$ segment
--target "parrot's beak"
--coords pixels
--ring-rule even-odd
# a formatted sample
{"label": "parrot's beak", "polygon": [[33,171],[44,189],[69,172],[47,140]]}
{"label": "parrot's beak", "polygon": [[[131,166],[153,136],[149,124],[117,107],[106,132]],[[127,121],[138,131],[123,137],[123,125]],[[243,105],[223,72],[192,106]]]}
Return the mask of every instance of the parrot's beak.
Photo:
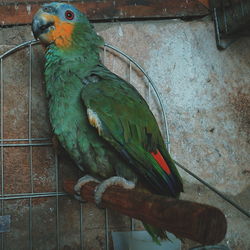
{"label": "parrot's beak", "polygon": [[42,11],[44,10],[39,10],[36,14],[33,19],[32,26],[32,31],[35,38],[35,39],[39,40],[38,39],[42,42],[47,44],[51,43],[50,39],[49,38],[49,33],[56,28],[54,26],[54,21],[53,17]]}

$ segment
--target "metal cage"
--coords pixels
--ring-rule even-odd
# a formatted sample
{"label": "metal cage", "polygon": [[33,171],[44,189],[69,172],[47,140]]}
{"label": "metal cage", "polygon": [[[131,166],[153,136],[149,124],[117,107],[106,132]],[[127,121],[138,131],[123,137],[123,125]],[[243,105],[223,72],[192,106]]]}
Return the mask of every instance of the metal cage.
{"label": "metal cage", "polygon": [[[43,200],[50,203],[50,208],[54,212],[48,216],[53,222],[54,228],[51,232],[53,240],[51,248],[56,249],[61,249],[61,242],[64,236],[61,229],[63,220],[60,217],[60,201],[66,194],[61,190],[60,173],[60,166],[57,153],[52,150],[52,141],[50,137],[39,136],[33,136],[33,113],[35,98],[33,94],[35,86],[33,82],[35,73],[33,68],[34,60],[34,46],[37,46],[38,42],[33,40],[21,44],[7,51],[0,56],[0,78],[1,88],[0,101],[1,107],[0,112],[1,125],[0,123],[1,169],[1,194],[0,198],[1,214],[0,218],[2,227],[0,227],[1,237],[1,242],[0,246],[1,250],[10,249],[9,245],[14,239],[10,237],[5,233],[10,231],[10,224],[13,231],[18,229],[21,239],[16,239],[16,244],[22,241],[26,241],[24,249],[38,249],[34,242],[40,241],[39,236],[34,237],[34,233],[38,230],[37,220],[33,210],[37,200],[41,200],[40,206],[43,204]],[[25,115],[20,114],[23,118],[27,126],[26,137],[22,138],[18,136],[13,138],[11,134],[6,137],[5,133],[8,128],[5,124],[5,114],[12,111],[5,108],[6,96],[6,86],[5,79],[7,67],[5,63],[9,56],[22,50],[24,58],[27,62],[27,76],[24,88],[26,89],[26,100],[27,104],[24,111]],[[141,66],[130,57],[118,49],[108,44],[105,44],[102,57],[105,64],[108,56],[120,57],[128,66],[128,81],[133,84],[133,71],[139,71],[142,82],[144,82],[147,92],[145,97],[149,104],[154,101],[158,105],[160,122],[168,149],[170,149],[169,136],[166,114],[155,85],[152,80],[146,73]],[[26,185],[26,191],[18,190],[21,192],[8,192],[9,188],[6,188],[6,178],[9,178],[6,168],[6,160],[7,149],[13,150],[16,148],[23,150],[27,153],[28,161],[19,165],[26,164],[28,180],[22,185]],[[52,191],[46,191],[46,187],[38,192],[34,186],[35,178],[43,178],[43,176],[37,176],[34,171],[35,152],[37,148],[49,148],[52,160],[50,160],[54,166],[50,167],[53,185]],[[79,248],[84,250],[83,213],[84,204],[78,204],[78,211],[79,215],[78,217],[79,231]],[[105,249],[109,249],[110,244],[109,239],[109,220],[108,211],[105,209],[105,222],[103,226],[105,231]],[[29,217],[20,219],[18,211],[16,211],[15,216],[11,216],[16,209],[25,209],[25,211],[19,214],[23,217]],[[131,224],[131,231],[135,227],[132,219]],[[18,225],[18,221],[24,221],[22,225]],[[16,178],[21,173],[16,173]],[[19,78],[14,80],[18,82]],[[19,249],[23,249],[20,245]]]}
{"label": "metal cage", "polygon": [[[86,240],[84,230],[87,223],[85,221],[88,215],[84,209],[86,205],[68,198],[66,193],[62,189],[62,170],[65,164],[61,162],[56,151],[52,149],[52,141],[51,134],[44,133],[41,124],[34,134],[34,124],[47,117],[38,112],[34,112],[41,104],[35,100],[44,98],[44,91],[36,89],[39,84],[33,84],[36,80],[36,74],[43,74],[39,72],[34,72],[34,67],[39,66],[34,58],[38,44],[35,39],[21,44],[7,51],[0,56],[0,143],[1,151],[0,184],[1,188],[0,205],[1,209],[0,220],[0,249],[22,249],[48,249],[44,244],[49,245],[49,249],[68,249],[61,247],[65,244],[72,244],[73,249],[84,249]],[[115,66],[121,63],[126,68],[125,72],[119,72],[121,76],[134,85],[147,101],[158,121],[162,131],[168,150],[170,150],[169,134],[165,110],[156,87],[152,80],[137,62],[120,50],[110,45],[106,44],[103,49],[102,60],[107,65],[110,59],[114,61],[112,71],[116,73]],[[249,217],[249,213],[197,176],[176,161],[176,165],[198,180],[241,212]],[[108,210],[100,211],[103,216],[102,224],[105,240],[103,248],[107,250],[110,249],[110,219],[111,215]],[[13,84],[20,82],[19,73],[11,70],[13,62],[19,66],[25,77],[22,84],[25,91],[21,89],[15,90],[18,95],[18,91],[25,92],[23,100],[19,100],[17,96],[11,96]],[[37,169],[46,168],[50,175],[50,189],[42,181],[47,172],[37,172]],[[14,168],[17,172],[8,173],[13,160],[16,166],[25,166],[24,177],[20,178],[23,173],[19,168]],[[39,231],[41,222],[45,224],[51,239],[44,238],[46,233]],[[18,125],[14,124],[16,119],[21,120],[26,126],[26,131],[19,131]],[[6,183],[11,179],[18,186],[25,186],[24,190],[6,186]],[[15,110],[9,109],[10,99],[17,107],[22,106],[20,102],[25,100],[25,105]],[[129,220],[128,230],[134,230],[135,224],[134,220]],[[26,158],[21,161],[14,161],[17,155],[24,154]],[[70,234],[74,239],[70,242],[65,241],[65,235]],[[41,149],[48,151],[45,159],[41,158]],[[67,212],[74,213],[74,217],[66,218]],[[21,53],[17,59],[7,61],[17,54]],[[37,188],[37,179],[39,179],[41,186]],[[6,80],[9,71],[11,78]],[[75,172],[78,167],[69,169]],[[8,234],[11,226],[12,234]],[[37,248],[36,243],[43,246]],[[10,129],[11,133],[5,133]],[[10,117],[5,116],[10,113]],[[42,161],[39,166],[38,161]],[[75,240],[78,245],[74,245]],[[13,231],[18,233],[14,235]]]}

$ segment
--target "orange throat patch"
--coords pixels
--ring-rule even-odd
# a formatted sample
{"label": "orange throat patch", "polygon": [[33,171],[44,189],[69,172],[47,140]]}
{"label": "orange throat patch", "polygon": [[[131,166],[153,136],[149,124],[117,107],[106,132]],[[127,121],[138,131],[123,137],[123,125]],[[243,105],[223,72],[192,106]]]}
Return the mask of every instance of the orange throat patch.
{"label": "orange throat patch", "polygon": [[72,35],[74,27],[74,25],[70,23],[64,22],[58,21],[60,22],[55,22],[55,29],[52,33],[53,39],[57,47],[65,48],[70,47],[70,46],[72,43]]}
{"label": "orange throat patch", "polygon": [[66,48],[71,46],[72,42],[72,35],[74,28],[74,24],[72,24],[68,22],[64,22],[60,20],[57,16],[52,16],[51,14],[48,18],[53,19],[55,29],[50,31],[47,35],[46,33],[46,39],[50,41],[53,41],[57,47],[62,48]]}

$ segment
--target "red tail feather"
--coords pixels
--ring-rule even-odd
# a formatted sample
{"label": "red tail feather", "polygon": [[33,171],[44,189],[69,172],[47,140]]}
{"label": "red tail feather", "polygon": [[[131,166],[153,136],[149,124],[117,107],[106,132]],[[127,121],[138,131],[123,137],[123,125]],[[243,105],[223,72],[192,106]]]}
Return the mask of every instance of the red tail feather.
{"label": "red tail feather", "polygon": [[159,151],[158,149],[156,153],[152,152],[151,153],[151,154],[161,167],[169,176],[171,173],[170,169],[167,164],[163,157]]}

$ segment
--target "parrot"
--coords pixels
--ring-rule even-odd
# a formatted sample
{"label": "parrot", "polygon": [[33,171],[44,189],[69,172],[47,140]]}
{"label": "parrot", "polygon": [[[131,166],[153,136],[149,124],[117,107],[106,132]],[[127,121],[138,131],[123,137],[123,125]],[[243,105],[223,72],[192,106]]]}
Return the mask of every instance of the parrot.
{"label": "parrot", "polygon": [[[140,186],[152,193],[177,198],[183,190],[183,183],[174,162],[167,149],[156,120],[147,103],[134,86],[112,72],[101,62],[100,51],[104,44],[103,38],[96,33],[93,26],[82,12],[72,5],[65,3],[52,2],[52,3],[42,5],[34,16],[32,23],[32,30],[35,38],[45,46],[45,64],[44,71],[46,90],[48,101],[49,117],[53,132],[60,143],[76,164],[86,175],[79,180],[75,187],[78,192],[83,184],[94,179],[98,180],[99,184],[95,192],[96,205],[101,202],[101,196],[109,185],[120,185],[126,188],[131,189]],[[162,239],[166,239],[166,232],[162,229],[144,223],[145,228],[149,233],[154,241],[158,243]]]}

